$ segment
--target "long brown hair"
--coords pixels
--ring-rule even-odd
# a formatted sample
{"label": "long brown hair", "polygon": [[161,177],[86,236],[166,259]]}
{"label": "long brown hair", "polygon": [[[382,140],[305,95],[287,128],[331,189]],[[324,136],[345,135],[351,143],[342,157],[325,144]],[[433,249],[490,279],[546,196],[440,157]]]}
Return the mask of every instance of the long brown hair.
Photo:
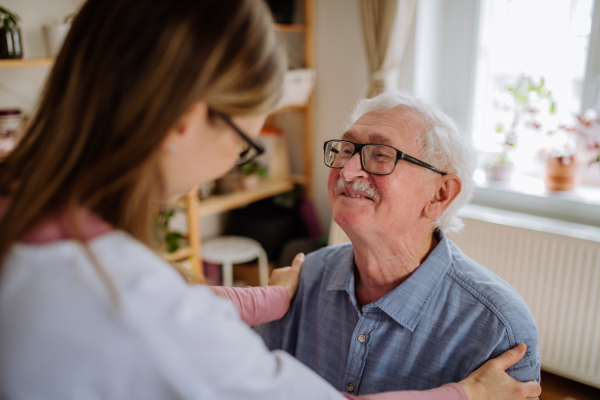
{"label": "long brown hair", "polygon": [[44,89],[38,109],[27,128],[20,144],[0,165],[0,194],[9,197],[9,204],[0,223],[0,259],[5,255],[11,244],[29,229],[40,214],[49,210],[64,209],[71,215],[76,207],[86,207],[113,225],[151,246],[153,201],[163,194],[163,182],[158,165],[158,151],[169,130],[191,105],[200,100],[205,101],[211,109],[230,115],[248,115],[262,113],[273,107],[279,98],[285,69],[285,59],[276,38],[271,17],[263,0],[89,0],[78,13]]}

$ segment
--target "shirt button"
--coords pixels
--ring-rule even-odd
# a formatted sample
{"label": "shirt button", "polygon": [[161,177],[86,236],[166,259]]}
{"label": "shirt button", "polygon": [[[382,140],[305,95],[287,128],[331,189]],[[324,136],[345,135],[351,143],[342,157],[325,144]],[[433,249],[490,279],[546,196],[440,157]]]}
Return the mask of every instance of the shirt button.
{"label": "shirt button", "polygon": [[353,384],[352,383],[348,383],[347,386],[347,390],[350,392],[354,391],[355,388]]}
{"label": "shirt button", "polygon": [[358,341],[362,343],[366,341],[366,336],[362,334],[358,336],[357,339]]}

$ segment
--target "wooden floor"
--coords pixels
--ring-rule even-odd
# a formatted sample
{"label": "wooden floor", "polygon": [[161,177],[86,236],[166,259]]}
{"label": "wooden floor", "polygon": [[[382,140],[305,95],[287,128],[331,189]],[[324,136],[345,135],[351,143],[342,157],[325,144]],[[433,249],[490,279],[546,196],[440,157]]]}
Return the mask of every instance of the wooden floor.
{"label": "wooden floor", "polygon": [[542,393],[539,400],[600,400],[600,389],[582,384],[544,371],[542,371],[541,376]]}

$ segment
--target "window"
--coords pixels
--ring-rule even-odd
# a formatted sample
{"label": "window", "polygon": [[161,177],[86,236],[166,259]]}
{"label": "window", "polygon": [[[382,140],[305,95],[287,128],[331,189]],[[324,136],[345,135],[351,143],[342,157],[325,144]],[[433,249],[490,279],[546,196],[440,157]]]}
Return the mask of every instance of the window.
{"label": "window", "polygon": [[514,113],[511,105],[515,103],[507,88],[514,85],[520,77],[529,76],[538,85],[544,77],[544,86],[552,92],[551,96],[556,103],[556,114],[549,113],[551,101],[541,100],[534,105],[539,110],[532,119],[541,125],[540,129],[528,128],[522,124],[517,128],[518,142],[512,154],[517,170],[527,175],[541,176],[545,165],[536,157],[543,147],[554,142],[562,142],[567,138],[564,131],[549,136],[547,131],[556,131],[558,126],[573,122],[574,114],[581,113],[581,99],[592,24],[593,0],[480,0],[479,31],[476,43],[476,62],[471,127],[472,136],[478,151],[492,153],[498,152],[505,136],[497,131],[499,125],[506,127],[511,124]]}
{"label": "window", "polygon": [[511,119],[499,105],[507,99],[506,87],[515,83],[520,75],[528,75],[538,81],[542,75],[557,104],[556,116],[545,115],[542,119],[544,127],[537,135],[532,131],[523,132],[516,154],[517,171],[510,182],[488,182],[482,170],[476,173],[477,189],[472,203],[596,226],[600,226],[600,220],[595,216],[600,214],[600,167],[581,168],[581,183],[572,192],[554,193],[546,191],[543,179],[546,164],[536,157],[542,141],[538,138],[548,139],[544,131],[554,125],[573,122],[572,115],[600,103],[600,3],[588,0],[463,0],[456,2],[441,0],[419,0],[416,14],[413,84],[413,93],[437,104],[456,121],[459,128],[472,137],[483,159],[492,152],[498,151],[502,136],[495,133],[498,123]]}

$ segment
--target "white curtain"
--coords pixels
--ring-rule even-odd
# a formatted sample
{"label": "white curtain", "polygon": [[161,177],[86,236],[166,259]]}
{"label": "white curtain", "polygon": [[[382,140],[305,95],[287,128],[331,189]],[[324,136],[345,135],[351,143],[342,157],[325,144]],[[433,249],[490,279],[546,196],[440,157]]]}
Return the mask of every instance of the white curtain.
{"label": "white curtain", "polygon": [[359,0],[363,35],[370,76],[366,97],[371,98],[387,88],[397,85],[399,69],[408,41],[412,24],[414,23],[417,0]]}

